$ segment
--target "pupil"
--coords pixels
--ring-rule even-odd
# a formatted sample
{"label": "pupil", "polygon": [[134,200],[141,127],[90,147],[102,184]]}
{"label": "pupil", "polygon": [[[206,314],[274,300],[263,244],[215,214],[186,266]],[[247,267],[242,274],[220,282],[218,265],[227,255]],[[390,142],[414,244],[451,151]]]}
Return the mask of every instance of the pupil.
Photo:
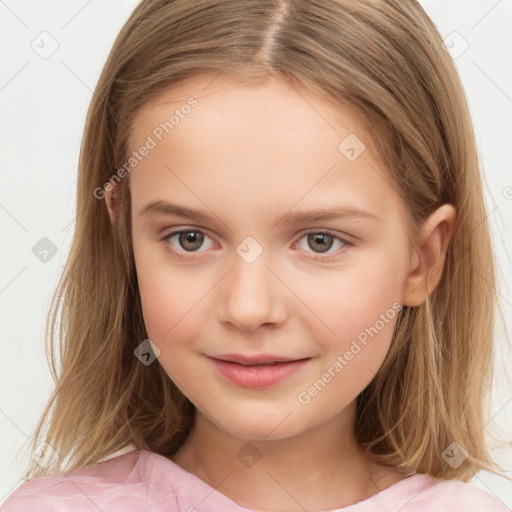
{"label": "pupil", "polygon": [[[311,243],[319,244],[318,248],[320,252],[325,252],[332,247],[333,237],[327,234],[310,234],[308,237],[308,242],[311,247]],[[326,238],[331,240],[331,243],[326,243]]]}
{"label": "pupil", "polygon": [[184,249],[191,250],[197,249],[201,246],[203,239],[203,235],[199,233],[195,232],[184,232],[186,233],[181,233],[179,239],[180,243]]}

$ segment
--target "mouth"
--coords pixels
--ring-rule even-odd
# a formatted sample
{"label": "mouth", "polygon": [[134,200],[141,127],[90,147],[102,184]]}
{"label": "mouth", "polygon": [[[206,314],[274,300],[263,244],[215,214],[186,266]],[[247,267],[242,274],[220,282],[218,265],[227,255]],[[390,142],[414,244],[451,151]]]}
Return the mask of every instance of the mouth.
{"label": "mouth", "polygon": [[311,358],[293,358],[269,355],[251,356],[246,356],[235,354],[226,354],[224,355],[208,356],[214,365],[219,374],[226,380],[241,387],[256,389],[268,387],[276,384],[290,377],[306,365]]}

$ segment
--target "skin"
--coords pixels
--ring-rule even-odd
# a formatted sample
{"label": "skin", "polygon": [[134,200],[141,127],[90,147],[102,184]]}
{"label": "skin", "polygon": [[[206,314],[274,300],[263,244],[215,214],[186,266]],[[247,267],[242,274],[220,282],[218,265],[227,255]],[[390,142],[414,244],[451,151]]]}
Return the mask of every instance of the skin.
{"label": "skin", "polygon": [[[356,397],[372,380],[389,350],[396,317],[387,323],[307,405],[298,400],[299,393],[308,390],[366,328],[371,326],[395,304],[420,305],[439,280],[455,220],[454,208],[446,204],[434,212],[421,228],[418,246],[410,252],[405,225],[407,212],[388,171],[368,147],[352,162],[337,147],[351,133],[363,141],[370,140],[355,116],[347,111],[334,110],[307,91],[274,78],[250,87],[227,77],[200,77],[167,91],[137,112],[130,138],[131,150],[139,148],[153,130],[192,95],[199,103],[129,174],[134,255],[147,334],[160,351],[158,362],[196,407],[196,425],[172,460],[242,506],[262,510],[322,510],[342,507],[365,500],[408,475],[375,462],[358,447],[353,436]],[[310,358],[300,372],[269,388],[249,389],[224,381],[206,355],[225,353],[282,355],[291,359]],[[353,207],[371,212],[376,218],[350,217],[290,224],[283,221],[285,213],[323,208]],[[182,216],[140,215],[145,204],[162,199],[188,208],[205,210],[216,216],[213,221],[196,221]],[[204,244],[187,252],[176,236],[164,243],[160,240],[177,228],[205,233]],[[235,251],[248,235],[264,250],[251,264]],[[326,253],[308,239],[307,234],[327,231],[351,242],[349,246],[328,237]],[[244,466],[236,453],[248,442],[262,457],[251,467]],[[117,216],[114,188],[105,197],[113,223]],[[185,257],[180,260],[168,250],[169,245]]]}

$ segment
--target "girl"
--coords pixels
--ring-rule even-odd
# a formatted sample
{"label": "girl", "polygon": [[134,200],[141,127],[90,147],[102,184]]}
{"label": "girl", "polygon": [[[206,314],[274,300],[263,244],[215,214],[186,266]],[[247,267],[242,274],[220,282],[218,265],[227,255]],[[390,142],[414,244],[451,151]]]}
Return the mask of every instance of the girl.
{"label": "girl", "polygon": [[[414,510],[506,511],[498,499],[465,483],[481,469],[499,472],[484,443],[485,402],[490,386],[495,298],[493,261],[473,131],[462,86],[437,30],[417,2],[393,0],[143,0],[117,37],[97,86],[88,116],[80,159],[76,232],[54,305],[61,307],[59,367],[51,360],[57,385],[35,435],[29,479],[4,504],[3,511],[141,511],[346,510],[351,512]],[[49,331],[52,345],[57,333],[55,313]]]}

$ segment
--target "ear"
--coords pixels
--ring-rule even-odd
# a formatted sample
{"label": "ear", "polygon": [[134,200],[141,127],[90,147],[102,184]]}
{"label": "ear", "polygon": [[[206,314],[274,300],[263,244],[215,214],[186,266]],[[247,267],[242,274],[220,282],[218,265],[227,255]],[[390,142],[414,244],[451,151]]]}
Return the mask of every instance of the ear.
{"label": "ear", "polygon": [[115,225],[118,217],[119,209],[119,200],[116,186],[109,184],[105,188],[105,195],[104,197],[112,225]]}
{"label": "ear", "polygon": [[411,259],[409,271],[404,284],[404,290],[403,305],[408,306],[418,306],[424,302],[428,296],[437,287],[442,275],[448,246],[454,231],[456,215],[456,211],[452,204],[444,204],[432,213],[422,225],[417,247]]}

